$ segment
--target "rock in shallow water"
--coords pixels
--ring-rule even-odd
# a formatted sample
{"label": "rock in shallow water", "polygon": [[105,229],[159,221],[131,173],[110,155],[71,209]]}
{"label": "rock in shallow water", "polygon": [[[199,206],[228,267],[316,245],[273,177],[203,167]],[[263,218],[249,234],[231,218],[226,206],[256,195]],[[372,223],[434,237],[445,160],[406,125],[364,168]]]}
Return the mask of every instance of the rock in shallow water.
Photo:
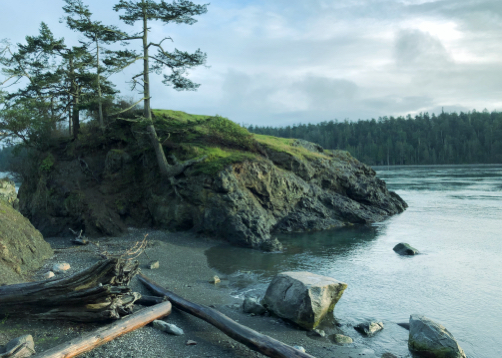
{"label": "rock in shallow water", "polygon": [[433,358],[466,358],[466,355],[453,336],[445,327],[424,316],[415,314],[410,316],[410,329],[408,345],[411,351],[421,356]]}
{"label": "rock in shallow water", "polygon": [[383,329],[384,327],[383,323],[381,322],[368,322],[364,323],[361,323],[354,327],[356,330],[365,335],[370,336],[374,335],[377,332]]}
{"label": "rock in shallow water", "polygon": [[353,343],[353,342],[352,338],[344,335],[339,334],[335,334],[331,336],[330,337],[330,338],[334,343],[339,344],[348,344]]}
{"label": "rock in shallow water", "polygon": [[262,303],[264,307],[280,317],[288,320],[306,329],[311,330],[315,328],[328,313],[333,311],[336,304],[342,295],[348,285],[329,277],[319,275],[308,272],[284,272],[275,276],[268,288]]}
{"label": "rock in shallow water", "polygon": [[395,252],[401,255],[415,255],[419,253],[419,252],[417,249],[406,243],[398,243],[393,249]]}

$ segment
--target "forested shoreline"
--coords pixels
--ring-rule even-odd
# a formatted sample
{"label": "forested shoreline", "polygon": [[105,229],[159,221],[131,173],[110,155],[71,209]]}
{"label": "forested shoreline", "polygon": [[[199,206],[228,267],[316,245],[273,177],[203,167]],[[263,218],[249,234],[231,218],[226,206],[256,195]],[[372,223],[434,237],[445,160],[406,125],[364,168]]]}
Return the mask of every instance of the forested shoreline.
{"label": "forested shoreline", "polygon": [[304,139],[319,144],[327,149],[340,149],[349,151],[353,156],[370,165],[420,165],[443,164],[475,164],[502,163],[502,112],[480,112],[473,110],[472,112],[448,113],[444,112],[439,115],[424,113],[411,117],[381,117],[377,119],[355,121],[332,121],[315,124],[300,124],[283,127],[271,127],[249,126],[248,130],[253,133],[269,135],[280,137]]}

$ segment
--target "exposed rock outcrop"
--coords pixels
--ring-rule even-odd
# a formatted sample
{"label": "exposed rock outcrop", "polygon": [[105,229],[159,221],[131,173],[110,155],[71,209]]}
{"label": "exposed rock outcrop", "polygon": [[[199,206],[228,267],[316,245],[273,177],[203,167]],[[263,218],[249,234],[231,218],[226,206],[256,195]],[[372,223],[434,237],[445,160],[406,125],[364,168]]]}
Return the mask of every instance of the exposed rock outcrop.
{"label": "exposed rock outcrop", "polygon": [[175,230],[192,230],[224,239],[237,245],[276,251],[282,247],[274,236],[274,232],[297,232],[328,229],[356,223],[365,224],[380,221],[405,209],[407,205],[397,194],[388,191],[384,182],[376,177],[374,170],[358,161],[343,151],[327,151],[318,145],[301,140],[252,135],[244,129],[221,117],[200,118],[183,114],[183,122],[172,118],[165,122],[167,134],[175,133],[164,145],[172,168],[180,163],[177,158],[186,162],[194,162],[166,181],[160,178],[152,150],[146,151],[131,136],[130,124],[126,123],[112,131],[113,139],[92,148],[78,148],[52,151],[47,157],[53,156],[52,164],[29,178],[25,178],[20,190],[21,210],[43,234],[52,236],[67,233],[68,227],[77,230],[84,229],[86,235],[118,235],[129,226],[153,226]]}
{"label": "exposed rock outcrop", "polygon": [[419,253],[419,252],[417,249],[406,243],[398,243],[393,249],[395,252],[401,255],[415,255]]}
{"label": "exposed rock outcrop", "polygon": [[308,272],[286,272],[276,275],[270,284],[262,301],[263,306],[278,316],[288,320],[306,329],[311,330],[317,327],[322,320],[328,313],[333,311],[336,304],[341,297],[347,285],[332,278],[315,274]]}
{"label": "exposed rock outcrop", "polygon": [[452,334],[443,326],[422,315],[411,315],[409,321],[410,325],[410,329],[408,345],[410,350],[420,356],[435,358],[466,358],[465,353],[454,338]]}
{"label": "exposed rock outcrop", "polygon": [[26,274],[40,267],[44,260],[52,256],[53,252],[48,243],[43,238],[40,232],[34,228],[28,220],[12,207],[13,200],[5,200],[0,198],[0,284],[11,284],[21,282],[25,279]]}

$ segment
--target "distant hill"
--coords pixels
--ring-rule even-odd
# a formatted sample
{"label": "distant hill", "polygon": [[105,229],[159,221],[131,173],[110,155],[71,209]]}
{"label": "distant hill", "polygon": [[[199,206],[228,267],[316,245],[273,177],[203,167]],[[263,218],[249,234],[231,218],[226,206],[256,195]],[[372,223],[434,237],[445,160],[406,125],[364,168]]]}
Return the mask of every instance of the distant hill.
{"label": "distant hill", "polygon": [[265,127],[251,126],[247,129],[252,133],[271,135],[279,137],[304,139],[319,144],[325,148],[346,150],[358,159],[367,164],[374,165],[461,164],[490,163],[502,163],[502,113],[486,111],[480,112],[442,113],[438,115],[425,113],[410,117],[381,117],[377,120],[361,120],[357,122],[345,122],[332,121],[315,124],[301,124],[284,127]]}

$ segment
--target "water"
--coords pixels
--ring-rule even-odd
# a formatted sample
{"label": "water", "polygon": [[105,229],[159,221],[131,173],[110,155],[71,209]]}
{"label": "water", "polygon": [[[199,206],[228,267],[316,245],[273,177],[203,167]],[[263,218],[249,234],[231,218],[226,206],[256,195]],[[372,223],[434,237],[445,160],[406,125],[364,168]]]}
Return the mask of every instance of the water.
{"label": "water", "polygon": [[[276,273],[291,270],[304,270],[326,275],[347,283],[348,287],[335,308],[335,317],[343,326],[345,333],[355,339],[355,345],[371,347],[378,354],[390,352],[403,357],[409,354],[407,347],[408,332],[396,324],[408,321],[410,314],[422,314],[444,325],[453,334],[469,358],[502,358],[502,340],[500,336],[502,311],[502,166],[429,166],[386,168],[376,168],[378,176],[386,181],[389,189],[396,191],[410,206],[405,212],[370,227],[356,227],[325,232],[280,236],[286,252],[277,254],[223,246],[207,250],[209,264],[230,277],[238,295],[249,294],[262,295],[271,279]],[[385,329],[372,338],[363,338],[350,327],[365,320],[384,321]],[[406,257],[395,254],[392,249],[398,242],[407,242],[421,251],[421,255]]]}

